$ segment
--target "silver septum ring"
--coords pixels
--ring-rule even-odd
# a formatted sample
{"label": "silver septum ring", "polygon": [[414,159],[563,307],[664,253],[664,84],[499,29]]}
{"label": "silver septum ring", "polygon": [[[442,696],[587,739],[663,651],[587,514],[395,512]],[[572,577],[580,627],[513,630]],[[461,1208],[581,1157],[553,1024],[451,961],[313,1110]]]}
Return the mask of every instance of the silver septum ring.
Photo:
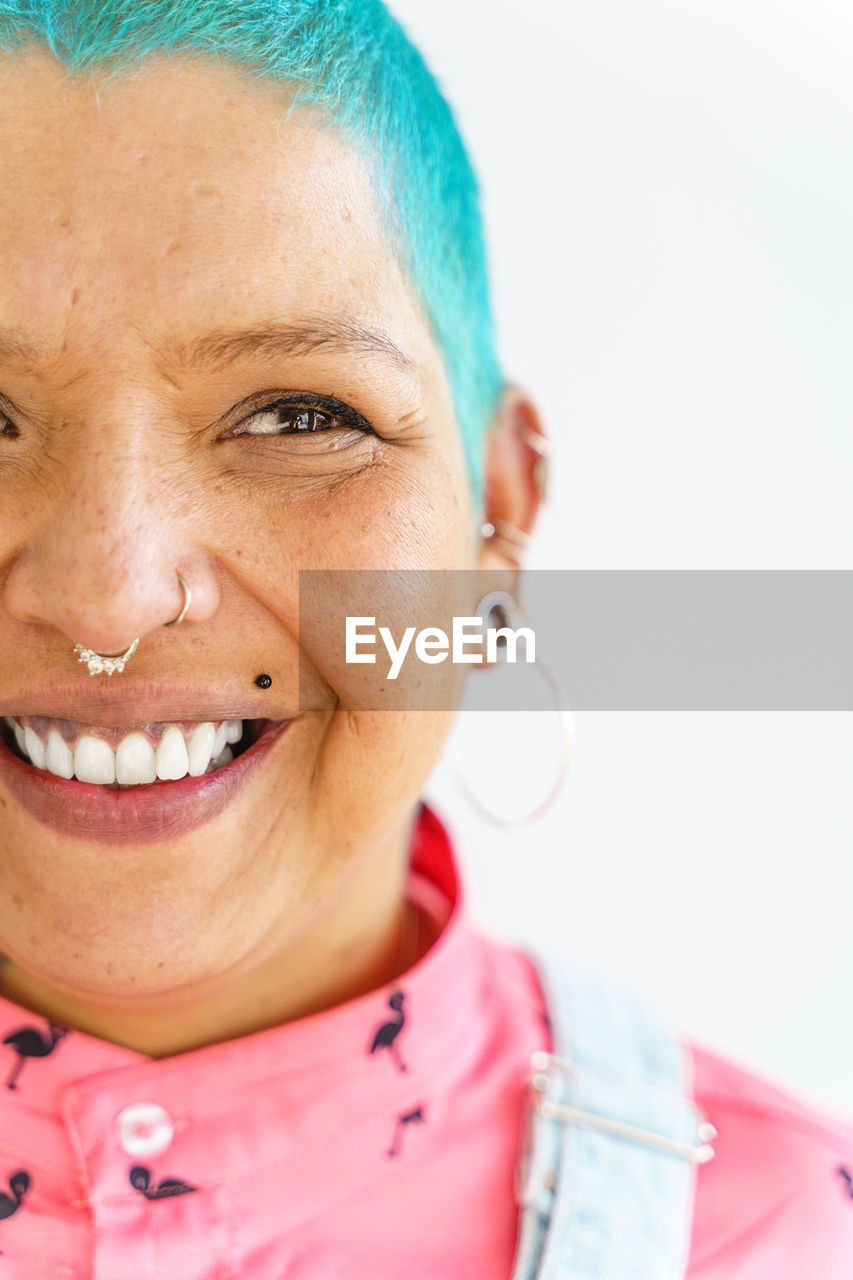
{"label": "silver septum ring", "polygon": [[79,643],[74,645],[74,653],[78,655],[78,661],[87,665],[90,676],[101,674],[111,675],[123,672],[126,663],[138,648],[139,640],[138,636],[124,653],[115,656],[103,655],[93,651]]}
{"label": "silver septum ring", "polygon": [[177,577],[184,594],[184,600],[182,608],[176,618],[163,625],[170,626],[174,626],[180,624],[185,618],[190,608],[192,599],[192,593],[188,584],[182,575],[178,572]]}

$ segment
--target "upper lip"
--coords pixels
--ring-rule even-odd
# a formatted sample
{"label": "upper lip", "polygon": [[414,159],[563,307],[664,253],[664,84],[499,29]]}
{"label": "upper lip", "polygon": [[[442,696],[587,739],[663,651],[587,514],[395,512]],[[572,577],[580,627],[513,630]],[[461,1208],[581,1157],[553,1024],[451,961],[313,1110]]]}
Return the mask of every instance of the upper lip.
{"label": "upper lip", "polygon": [[126,682],[120,687],[101,684],[96,689],[81,689],[79,683],[29,689],[18,687],[7,695],[0,687],[0,714],[12,717],[41,716],[68,720],[83,724],[115,728],[169,721],[216,721],[234,719],[261,719],[279,721],[294,719],[298,711],[283,708],[269,699],[256,698],[228,687],[228,681],[218,682],[213,678],[203,687],[181,686],[149,682],[129,685],[125,675],[98,678]]}

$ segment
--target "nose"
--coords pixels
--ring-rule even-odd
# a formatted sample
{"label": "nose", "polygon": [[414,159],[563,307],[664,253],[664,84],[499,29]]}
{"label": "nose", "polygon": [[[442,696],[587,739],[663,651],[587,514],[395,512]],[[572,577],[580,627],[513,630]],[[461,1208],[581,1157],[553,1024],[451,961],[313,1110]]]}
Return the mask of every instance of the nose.
{"label": "nose", "polygon": [[104,655],[123,652],[134,639],[144,637],[177,619],[187,600],[178,576],[179,572],[192,592],[186,625],[212,618],[219,603],[219,585],[214,565],[195,543],[181,512],[200,508],[198,502],[187,502],[169,481],[168,469],[132,446],[75,451],[61,471],[61,482],[42,487],[44,502],[27,504],[37,512],[23,518],[24,534],[14,554],[2,588],[5,611],[22,623],[50,625],[71,640]]}

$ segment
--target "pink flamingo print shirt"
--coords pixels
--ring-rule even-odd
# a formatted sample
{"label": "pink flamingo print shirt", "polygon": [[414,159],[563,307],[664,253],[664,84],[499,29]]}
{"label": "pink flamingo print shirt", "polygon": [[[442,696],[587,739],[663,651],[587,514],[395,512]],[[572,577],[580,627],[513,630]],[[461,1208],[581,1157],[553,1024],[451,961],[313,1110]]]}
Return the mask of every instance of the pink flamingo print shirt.
{"label": "pink flamingo print shirt", "polygon": [[[323,1013],[243,1038],[160,1060],[59,1027],[0,997],[0,1276],[14,1280],[163,1280],[510,1280],[516,1241],[517,1216],[513,1185],[530,1055],[550,1044],[541,992],[531,962],[521,951],[481,938],[467,924],[453,858],[444,829],[423,809],[413,844],[408,894],[444,926],[431,950],[395,983]],[[699,1170],[689,1280],[849,1280],[853,1273],[853,1133],[704,1049],[691,1047],[696,1099],[718,1130],[716,1159]]]}

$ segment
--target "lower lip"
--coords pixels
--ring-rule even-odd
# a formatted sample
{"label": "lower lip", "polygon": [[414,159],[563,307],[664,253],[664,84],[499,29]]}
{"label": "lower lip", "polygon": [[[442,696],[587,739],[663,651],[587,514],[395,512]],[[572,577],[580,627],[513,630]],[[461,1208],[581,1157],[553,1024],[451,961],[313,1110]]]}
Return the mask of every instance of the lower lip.
{"label": "lower lip", "polygon": [[0,736],[0,780],[26,811],[45,825],[78,839],[108,843],[168,841],[184,835],[220,814],[262,766],[276,742],[293,721],[267,725],[256,742],[231,763],[211,774],[119,790],[58,777],[20,761]]}

